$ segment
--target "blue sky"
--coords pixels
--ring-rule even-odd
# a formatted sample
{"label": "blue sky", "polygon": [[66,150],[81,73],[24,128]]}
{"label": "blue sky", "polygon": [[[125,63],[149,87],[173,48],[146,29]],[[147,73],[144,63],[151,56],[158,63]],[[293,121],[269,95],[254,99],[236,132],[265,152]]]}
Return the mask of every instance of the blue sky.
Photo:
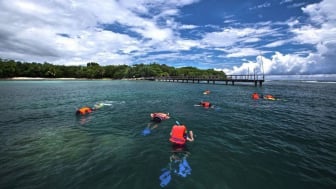
{"label": "blue sky", "polygon": [[43,63],[47,62],[60,65],[84,65],[88,62],[96,62],[102,65],[111,65],[149,63],[155,62],[175,67],[192,66],[202,69],[212,68],[223,71],[228,74],[243,74],[255,72],[259,73],[284,75],[299,74],[336,74],[336,4],[334,0],[187,0],[159,0],[155,1],[147,0],[67,0],[49,1],[31,0],[0,0],[0,57],[22,61]]}

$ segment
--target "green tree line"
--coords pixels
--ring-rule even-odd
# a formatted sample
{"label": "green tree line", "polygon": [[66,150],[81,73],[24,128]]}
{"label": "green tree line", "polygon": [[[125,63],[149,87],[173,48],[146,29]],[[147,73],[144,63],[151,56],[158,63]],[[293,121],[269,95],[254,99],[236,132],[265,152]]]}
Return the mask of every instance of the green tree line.
{"label": "green tree line", "polygon": [[44,63],[36,63],[34,62],[30,63],[4,59],[0,59],[0,78],[25,77],[61,78],[83,78],[94,79],[109,78],[113,79],[132,78],[149,77],[172,76],[208,77],[225,77],[225,73],[220,71],[216,71],[213,69],[202,70],[194,67],[188,67],[176,68],[168,66],[164,64],[153,63],[147,64],[136,64],[131,66],[125,65],[113,65],[101,66],[97,63],[93,62],[89,62],[86,66],[76,66],[54,65],[46,62]]}

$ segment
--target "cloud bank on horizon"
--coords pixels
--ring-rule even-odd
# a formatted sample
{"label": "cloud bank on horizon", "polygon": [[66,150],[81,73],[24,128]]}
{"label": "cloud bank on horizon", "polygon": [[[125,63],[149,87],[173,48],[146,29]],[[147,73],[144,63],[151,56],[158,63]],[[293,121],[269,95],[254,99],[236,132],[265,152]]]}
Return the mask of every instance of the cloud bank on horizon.
{"label": "cloud bank on horizon", "polygon": [[262,3],[258,0],[245,1],[229,0],[224,1],[208,0],[159,0],[155,1],[143,0],[111,0],[107,1],[77,0],[42,1],[34,0],[14,0],[10,1],[0,0],[0,58],[31,62],[47,62],[55,64],[72,65],[84,65],[88,62],[96,62],[102,65],[111,65],[147,63],[155,62],[175,67],[192,66],[202,69],[214,68],[223,71],[228,74],[245,74],[249,72],[272,74],[336,74],[336,66],[336,3],[332,0],[266,0]]}

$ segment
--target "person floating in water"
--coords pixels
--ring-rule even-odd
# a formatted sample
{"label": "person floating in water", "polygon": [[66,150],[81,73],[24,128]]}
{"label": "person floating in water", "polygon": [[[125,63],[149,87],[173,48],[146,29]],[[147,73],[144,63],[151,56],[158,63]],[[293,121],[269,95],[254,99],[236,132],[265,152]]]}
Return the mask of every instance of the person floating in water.
{"label": "person floating in water", "polygon": [[82,107],[76,110],[76,115],[85,115],[90,113],[96,110],[95,106],[94,108],[92,108],[87,106],[83,106],[85,107]]}
{"label": "person floating in water", "polygon": [[153,121],[157,123],[159,123],[164,120],[166,120],[170,118],[169,113],[164,113],[159,112],[155,113],[151,113],[150,116],[152,120]]}
{"label": "person floating in water", "polygon": [[94,111],[99,109],[103,107],[104,105],[104,103],[98,103],[94,105],[93,108],[86,106],[79,108],[76,110],[76,115],[85,115],[93,112]]}
{"label": "person floating in water", "polygon": [[187,134],[187,129],[185,125],[181,125],[180,123],[176,121],[176,125],[173,126],[170,135],[170,141],[173,145],[172,144],[173,149],[172,154],[170,157],[170,161],[167,168],[161,169],[162,173],[159,178],[161,182],[160,183],[160,187],[164,187],[170,183],[172,176],[171,174],[174,173],[184,178],[191,174],[191,170],[192,170],[187,160],[187,158],[190,154],[186,149],[185,143],[188,141],[193,142],[194,140],[193,132],[189,131],[190,138]]}
{"label": "person floating in water", "polygon": [[201,106],[207,109],[210,108],[214,108],[216,107],[209,102],[207,101],[202,101],[198,104],[194,105],[195,106]]}
{"label": "person floating in water", "polygon": [[145,136],[150,134],[152,130],[158,127],[158,123],[159,123],[164,120],[170,119],[169,113],[164,113],[158,112],[156,113],[152,113],[150,114],[151,120],[151,122],[147,124],[147,127],[143,130],[142,134]]}
{"label": "person floating in water", "polygon": [[264,99],[269,100],[276,100],[276,99],[273,95],[267,94],[263,96]]}
{"label": "person floating in water", "polygon": [[184,125],[179,124],[179,122],[176,122],[175,126],[174,124],[173,126],[170,133],[170,137],[169,141],[174,145],[172,146],[184,146],[187,141],[192,142],[194,141],[194,136],[192,131],[189,131],[189,135],[188,137],[188,132],[186,126]]}
{"label": "person floating in water", "polygon": [[205,108],[211,108],[212,106],[212,104],[210,102],[206,101],[201,101],[199,104]]}
{"label": "person floating in water", "polygon": [[252,97],[253,100],[259,100],[260,97],[259,94],[255,92],[256,93],[253,93],[251,97]]}
{"label": "person floating in water", "polygon": [[252,97],[253,100],[259,100],[261,98],[267,100],[276,100],[278,99],[273,96],[274,95],[268,94],[264,95],[260,95],[257,93],[253,93],[251,97]]}

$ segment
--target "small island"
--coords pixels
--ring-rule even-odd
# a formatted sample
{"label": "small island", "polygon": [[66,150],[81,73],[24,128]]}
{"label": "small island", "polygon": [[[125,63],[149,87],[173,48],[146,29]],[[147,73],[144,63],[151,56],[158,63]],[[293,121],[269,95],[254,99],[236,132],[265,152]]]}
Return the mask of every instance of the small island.
{"label": "small island", "polygon": [[154,62],[153,63],[145,64],[144,63],[131,65],[112,65],[102,66],[95,62],[90,62],[85,65],[87,66],[74,66],[56,65],[49,63],[38,63],[34,62],[30,63],[4,59],[0,59],[0,79],[25,78],[38,78],[55,79],[59,78],[68,79],[131,79],[151,77],[181,76],[200,77],[205,77],[214,76],[223,78],[226,76],[224,72],[211,69],[202,70],[194,67],[185,67],[177,68]]}

